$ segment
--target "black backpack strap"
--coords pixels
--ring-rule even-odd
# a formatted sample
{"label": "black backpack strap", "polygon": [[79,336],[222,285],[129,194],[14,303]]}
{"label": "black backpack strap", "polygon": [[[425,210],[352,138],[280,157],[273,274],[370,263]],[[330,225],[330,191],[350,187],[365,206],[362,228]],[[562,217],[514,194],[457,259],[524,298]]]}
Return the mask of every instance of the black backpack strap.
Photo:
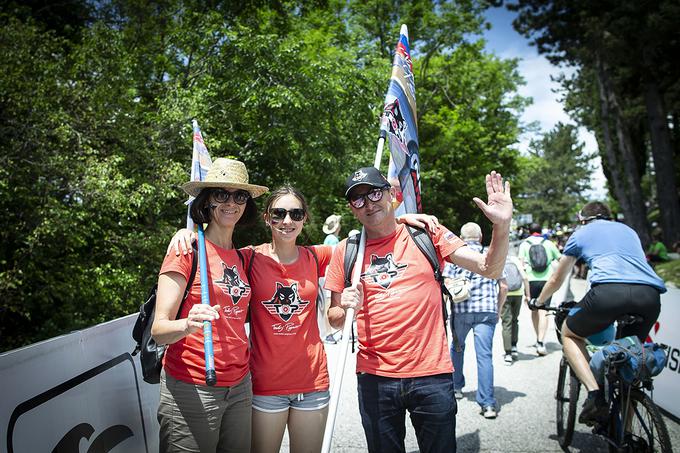
{"label": "black backpack strap", "polygon": [[[320,268],[317,254],[316,253],[313,248],[313,247],[304,246],[304,247],[312,256],[313,257],[316,264],[317,276],[317,286],[318,284],[318,282],[320,278]],[[320,287],[319,289],[318,285],[317,288],[317,298],[315,299],[316,307],[320,314],[322,308],[318,301]]]}
{"label": "black backpack strap", "polygon": [[316,264],[317,274],[317,281],[320,277],[320,269],[319,264],[318,257],[316,253],[313,249],[313,247],[304,246],[304,248],[310,252],[313,257]]}
{"label": "black backpack strap", "polygon": [[361,233],[350,236],[346,241],[346,246],[344,258],[344,281],[345,287],[351,286],[351,281],[353,269],[357,258],[358,252],[359,243],[361,238]]}
{"label": "black backpack strap", "polygon": [[[451,299],[451,295],[444,283],[444,279],[438,258],[436,249],[429,234],[424,229],[408,225],[406,225],[408,232],[418,248],[429,261],[433,269],[435,280],[439,283],[442,295],[442,313],[445,330],[446,333],[447,318],[446,301]],[[455,330],[453,320],[454,312],[451,306],[452,318],[450,324],[455,350],[461,353],[462,349],[459,343]]]}
{"label": "black backpack strap", "polygon": [[[351,286],[352,273],[358,254],[358,250],[361,237],[361,233],[347,237],[344,258],[344,284],[346,288]],[[355,333],[352,325],[351,333],[352,353],[355,353]]]}
{"label": "black backpack strap", "polygon": [[189,277],[187,281],[187,285],[182,299],[175,319],[179,319],[183,305],[184,301],[188,298],[197,270],[198,252],[195,240],[192,244],[193,251],[192,252],[192,265]]}

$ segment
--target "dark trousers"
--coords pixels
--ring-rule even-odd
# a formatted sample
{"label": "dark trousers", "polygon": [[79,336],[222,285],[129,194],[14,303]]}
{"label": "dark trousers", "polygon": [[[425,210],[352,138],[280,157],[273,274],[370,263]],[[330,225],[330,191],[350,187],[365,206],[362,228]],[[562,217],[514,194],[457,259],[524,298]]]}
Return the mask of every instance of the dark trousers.
{"label": "dark trousers", "polygon": [[415,431],[420,451],[424,453],[445,452],[456,452],[455,425],[457,409],[454,393],[452,374],[446,374],[413,378],[390,378],[364,373],[358,373],[358,393],[360,414],[367,441],[369,453],[378,453],[405,452],[405,419],[406,411],[410,412],[410,419]]}
{"label": "dark trousers", "polygon": [[502,335],[505,353],[507,354],[511,353],[511,348],[517,345],[518,339],[518,318],[522,303],[522,295],[515,295],[513,296],[508,296],[502,308],[501,314],[502,324]]}

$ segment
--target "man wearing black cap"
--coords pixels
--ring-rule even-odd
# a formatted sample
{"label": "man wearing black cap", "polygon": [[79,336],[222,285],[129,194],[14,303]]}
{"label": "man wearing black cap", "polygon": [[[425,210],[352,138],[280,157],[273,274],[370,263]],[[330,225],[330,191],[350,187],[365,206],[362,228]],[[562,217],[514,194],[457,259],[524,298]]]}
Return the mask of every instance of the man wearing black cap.
{"label": "man wearing black cap", "polygon": [[[363,224],[366,237],[366,245],[359,284],[344,288],[344,259],[346,239],[339,243],[326,273],[326,288],[333,292],[329,320],[334,327],[341,327],[345,320],[345,310],[351,307],[356,310],[359,341],[357,369],[360,414],[370,452],[404,451],[405,416],[408,409],[421,452],[455,452],[455,416],[457,409],[454,393],[451,362],[441,311],[442,302],[439,284],[435,279],[429,262],[416,246],[406,228],[395,221],[393,203],[395,190],[378,170],[372,167],[357,169],[347,180],[345,196],[355,217]],[[504,184],[500,174],[492,172],[486,176],[487,203],[478,198],[473,199],[493,225],[492,239],[487,254],[483,255],[468,248],[462,240],[442,225],[429,230],[443,268],[444,259],[488,278],[501,277],[508,248],[509,227],[512,214],[512,203],[508,182]]]}

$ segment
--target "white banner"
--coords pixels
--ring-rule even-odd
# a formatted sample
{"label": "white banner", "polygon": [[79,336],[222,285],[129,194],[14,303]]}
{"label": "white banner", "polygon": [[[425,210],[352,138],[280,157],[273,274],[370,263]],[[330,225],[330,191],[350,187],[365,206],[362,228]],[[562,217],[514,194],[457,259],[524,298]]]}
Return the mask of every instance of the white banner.
{"label": "white banner", "polygon": [[2,385],[2,400],[0,404],[0,450],[9,453],[25,453],[59,451],[158,452],[158,424],[156,418],[159,396],[159,386],[147,384],[142,380],[138,356],[131,357],[135,344],[130,336],[137,314],[126,317],[0,355],[0,381]]}
{"label": "white banner", "polygon": [[657,322],[650,333],[651,340],[667,346],[668,361],[664,370],[654,380],[653,400],[657,405],[675,416],[680,418],[680,380],[680,329],[678,329],[678,320],[680,320],[680,289],[669,287],[667,292],[661,295],[661,312]]}

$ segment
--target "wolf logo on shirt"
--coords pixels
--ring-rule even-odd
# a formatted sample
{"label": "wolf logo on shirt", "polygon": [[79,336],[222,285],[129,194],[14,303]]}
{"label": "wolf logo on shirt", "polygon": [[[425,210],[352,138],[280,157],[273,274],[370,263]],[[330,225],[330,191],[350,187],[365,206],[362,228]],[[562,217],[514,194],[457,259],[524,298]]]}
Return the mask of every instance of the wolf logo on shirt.
{"label": "wolf logo on shirt", "polygon": [[392,253],[388,253],[385,257],[381,257],[375,254],[371,255],[371,263],[368,269],[360,276],[366,279],[371,278],[375,284],[376,282],[385,289],[387,289],[395,278],[403,273],[408,264],[400,264],[395,262]]}
{"label": "wolf logo on shirt", "polygon": [[247,296],[250,292],[250,286],[243,281],[240,277],[236,265],[229,267],[222,261],[223,273],[222,280],[214,280],[214,283],[226,294],[231,296],[233,304],[236,305],[241,297]]}
{"label": "wolf logo on shirt", "polygon": [[270,300],[261,302],[270,313],[274,315],[278,315],[284,322],[288,321],[293,315],[304,310],[304,308],[310,303],[307,301],[302,301],[298,293],[297,284],[296,282],[289,286],[285,286],[278,282],[276,284],[276,291]]}

